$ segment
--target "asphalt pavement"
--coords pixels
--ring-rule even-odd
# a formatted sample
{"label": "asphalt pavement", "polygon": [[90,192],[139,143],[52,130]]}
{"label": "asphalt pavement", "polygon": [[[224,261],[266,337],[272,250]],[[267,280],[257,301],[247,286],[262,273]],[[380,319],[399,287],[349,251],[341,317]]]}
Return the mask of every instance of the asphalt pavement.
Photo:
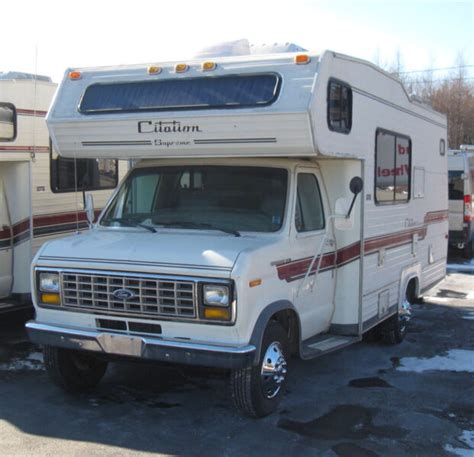
{"label": "asphalt pavement", "polygon": [[[287,394],[276,414],[257,421],[241,417],[232,407],[228,387],[228,375],[225,371],[143,363],[114,363],[97,390],[89,394],[67,395],[52,384],[43,369],[41,351],[29,343],[23,328],[24,316],[0,316],[0,456],[96,456],[137,455],[222,456],[333,456],[338,457],[411,456],[474,456],[474,266],[461,274],[452,269],[444,282],[430,292],[423,303],[415,305],[409,333],[402,344],[395,346],[363,342],[310,361],[293,360]],[[466,266],[470,263],[455,258]]]}

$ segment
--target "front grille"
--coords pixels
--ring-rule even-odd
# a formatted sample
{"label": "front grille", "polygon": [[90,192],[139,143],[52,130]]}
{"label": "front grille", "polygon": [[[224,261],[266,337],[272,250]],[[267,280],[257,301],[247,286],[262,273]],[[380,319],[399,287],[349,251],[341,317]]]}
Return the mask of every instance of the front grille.
{"label": "front grille", "polygon": [[[138,315],[189,318],[196,318],[196,311],[197,307],[195,290],[196,284],[191,281],[187,281],[149,277],[139,277],[124,275],[106,275],[75,272],[65,272],[61,274],[62,297],[62,305],[68,308],[77,308],[98,311],[105,314],[115,314]],[[120,289],[125,289],[131,297],[126,299],[116,297],[113,293]]]}

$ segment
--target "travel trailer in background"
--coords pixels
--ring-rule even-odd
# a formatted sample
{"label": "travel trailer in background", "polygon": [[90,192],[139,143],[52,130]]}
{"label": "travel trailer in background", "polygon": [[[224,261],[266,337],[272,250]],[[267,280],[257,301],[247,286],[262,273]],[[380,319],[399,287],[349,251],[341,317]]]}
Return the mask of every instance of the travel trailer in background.
{"label": "travel trailer in background", "polygon": [[230,57],[67,71],[47,118],[53,143],[63,158],[133,159],[138,161],[107,205],[91,232],[51,242],[38,251],[31,268],[37,319],[26,324],[31,341],[44,345],[45,365],[52,379],[70,392],[94,387],[105,373],[108,358],[124,357],[229,368],[233,403],[247,415],[261,417],[275,410],[284,390],[292,354],[307,360],[358,341],[373,328],[389,343],[400,343],[407,331],[411,302],[445,276],[448,228],[446,117],[409,99],[400,81],[368,62],[329,51],[322,54],[292,53]]}
{"label": "travel trailer in background", "polygon": [[[14,72],[0,73],[0,312],[31,305],[30,286],[30,263],[37,250],[44,242],[88,227],[84,212],[76,209],[82,206],[83,192],[93,191],[98,207],[102,207],[118,182],[118,166],[116,160],[74,159],[60,158],[51,150],[49,136],[45,121],[45,116],[57,87],[49,77]],[[76,188],[80,194],[75,193]]]}
{"label": "travel trailer in background", "polygon": [[452,246],[462,250],[465,257],[472,258],[473,254],[474,234],[474,229],[472,209],[472,200],[474,196],[474,145],[461,145],[460,150],[449,150],[448,155],[449,217],[449,242]]}

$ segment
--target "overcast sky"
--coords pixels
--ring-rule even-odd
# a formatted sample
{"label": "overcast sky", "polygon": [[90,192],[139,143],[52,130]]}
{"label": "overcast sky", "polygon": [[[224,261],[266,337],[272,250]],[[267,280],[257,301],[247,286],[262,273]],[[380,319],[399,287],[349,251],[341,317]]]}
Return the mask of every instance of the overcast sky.
{"label": "overcast sky", "polygon": [[[474,65],[474,0],[320,0],[252,1],[168,0],[84,0],[76,1],[40,0],[2,0],[2,43],[0,47],[0,71],[16,70],[49,75],[59,82],[65,69],[71,67],[153,62],[188,58],[201,48],[217,42],[246,38],[252,43],[293,42],[314,52],[329,49],[390,65],[399,49],[405,71],[453,65],[459,53],[463,54],[465,63]],[[470,69],[470,76],[474,76],[474,66]]]}

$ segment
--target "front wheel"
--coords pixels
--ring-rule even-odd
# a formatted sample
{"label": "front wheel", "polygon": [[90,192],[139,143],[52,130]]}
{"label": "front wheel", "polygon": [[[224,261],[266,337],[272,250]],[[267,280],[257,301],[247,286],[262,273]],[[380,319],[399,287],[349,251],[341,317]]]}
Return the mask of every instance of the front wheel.
{"label": "front wheel", "polygon": [[90,390],[98,384],[105,374],[107,367],[107,362],[98,359],[91,354],[84,352],[48,346],[45,346],[43,351],[45,368],[52,380],[60,387],[69,392],[81,392]]}
{"label": "front wheel", "polygon": [[271,321],[266,328],[263,338],[260,358],[257,365],[241,369],[236,369],[231,372],[231,391],[234,404],[241,412],[248,416],[257,418],[267,416],[276,410],[285,390],[287,378],[288,362],[290,354],[290,346],[288,337],[284,329],[279,323]]}

